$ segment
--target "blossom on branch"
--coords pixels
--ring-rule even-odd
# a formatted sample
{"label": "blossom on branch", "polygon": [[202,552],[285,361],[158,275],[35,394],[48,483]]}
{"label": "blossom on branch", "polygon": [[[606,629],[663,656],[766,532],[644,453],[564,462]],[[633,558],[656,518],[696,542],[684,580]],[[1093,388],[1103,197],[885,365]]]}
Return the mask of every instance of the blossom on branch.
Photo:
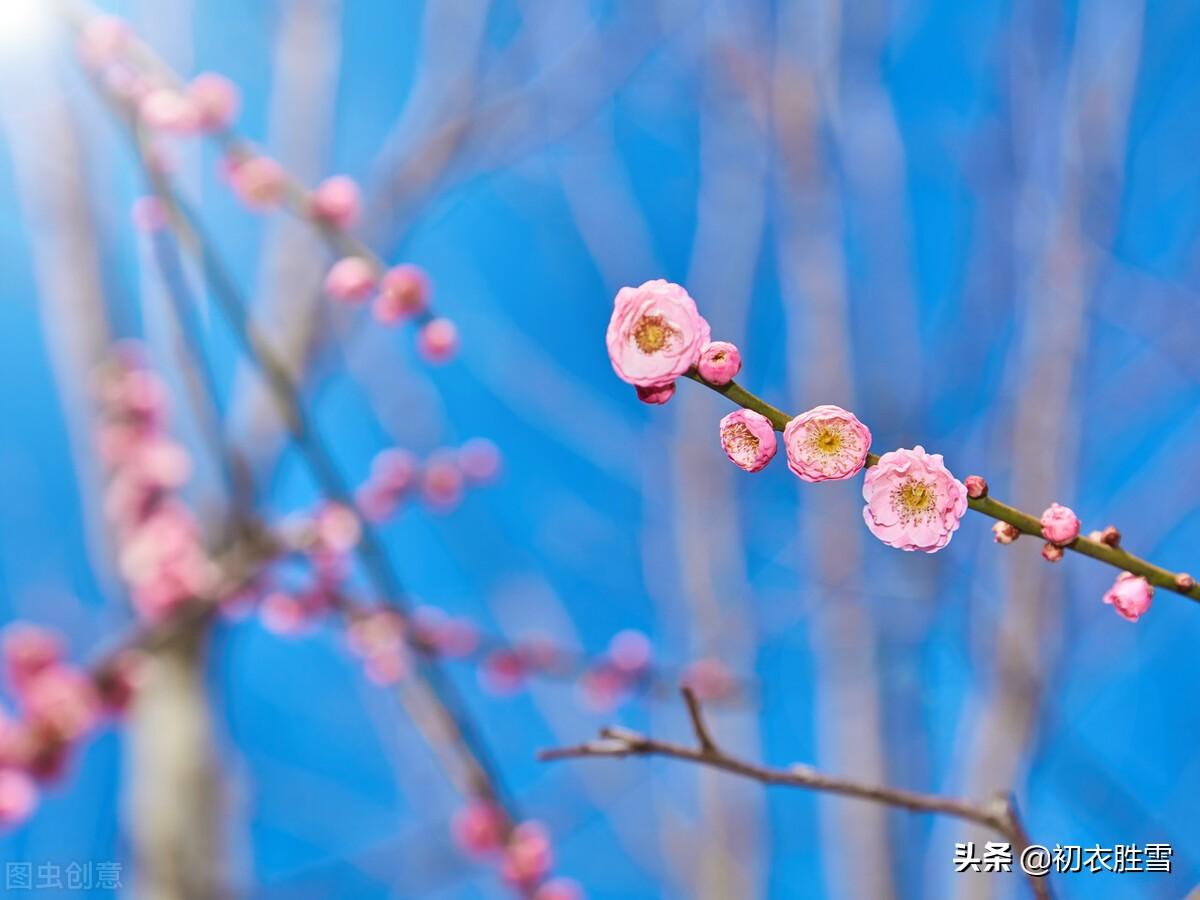
{"label": "blossom on branch", "polygon": [[852,413],[838,406],[829,404],[816,407],[793,418],[784,429],[783,436],[789,469],[801,479],[810,482],[847,479],[858,473],[865,464],[872,439],[870,430]]}
{"label": "blossom on branch", "polygon": [[701,348],[710,340],[711,331],[707,322],[699,313],[694,301],[682,286],[659,279],[646,282],[637,288],[625,287],[618,292],[606,336],[607,349],[614,370],[621,379],[633,385],[646,388],[661,387],[671,383],[697,364]]}
{"label": "blossom on branch", "polygon": [[733,463],[747,472],[757,472],[764,468],[776,454],[777,440],[772,423],[764,416],[751,410],[739,409],[725,416],[720,423],[720,436],[723,449]]}
{"label": "blossom on branch", "polygon": [[941,454],[929,454],[919,445],[911,449],[900,449],[883,454],[864,479],[863,494],[866,504],[863,511],[864,519],[870,532],[889,546],[908,551],[935,552],[945,547],[954,535],[967,508],[967,489],[946,469]]}

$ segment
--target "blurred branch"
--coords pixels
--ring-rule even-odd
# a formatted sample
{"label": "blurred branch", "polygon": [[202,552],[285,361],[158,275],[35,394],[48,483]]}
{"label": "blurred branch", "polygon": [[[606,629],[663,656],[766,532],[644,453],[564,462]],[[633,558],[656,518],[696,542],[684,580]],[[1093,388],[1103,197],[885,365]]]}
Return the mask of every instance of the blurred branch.
{"label": "blurred branch", "polygon": [[[538,758],[543,761],[583,758],[623,758],[629,756],[659,756],[717,769],[767,785],[798,788],[864,800],[914,812],[946,815],[992,829],[1011,843],[1015,859],[1031,844],[1019,817],[1015,801],[1000,794],[984,804],[947,796],[920,793],[826,774],[799,763],[784,769],[770,767],[731,755],[720,749],[709,732],[698,701],[689,689],[684,688],[682,693],[688,708],[697,742],[695,747],[660,740],[618,727],[608,727],[601,730],[599,739],[579,745],[540,751]],[[1043,878],[1029,875],[1030,885],[1036,897],[1049,899],[1050,894]]]}
{"label": "blurred branch", "polygon": [[[1153,585],[1173,592],[1200,602],[1200,584],[1189,583],[1185,573],[1172,572],[1134,555],[1121,547],[1114,547],[1095,539],[1081,535],[1063,548],[1092,558],[1111,566],[1142,576]],[[770,420],[776,430],[782,431],[791,417],[734,382],[721,386],[709,384],[693,371],[688,373],[689,378],[725,396],[737,405],[760,413]],[[968,504],[971,509],[991,518],[1010,524],[1023,534],[1041,538],[1041,526],[1038,518],[988,496],[968,499]],[[871,467],[879,461],[879,455],[872,453],[867,456],[866,466]]]}

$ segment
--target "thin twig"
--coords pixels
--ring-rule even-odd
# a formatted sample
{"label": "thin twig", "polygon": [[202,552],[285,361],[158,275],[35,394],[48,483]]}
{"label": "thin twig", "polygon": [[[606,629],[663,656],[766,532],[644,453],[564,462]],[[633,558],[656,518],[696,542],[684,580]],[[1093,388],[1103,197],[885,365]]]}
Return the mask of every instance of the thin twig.
{"label": "thin twig", "polygon": [[[881,785],[874,785],[820,772],[806,765],[796,764],[785,769],[775,768],[738,758],[718,749],[704,721],[699,703],[692,692],[685,688],[683,694],[699,746],[691,747],[650,737],[623,728],[613,727],[602,729],[599,739],[578,745],[539,751],[538,760],[545,761],[581,758],[623,758],[629,756],[661,756],[718,769],[768,785],[799,788],[861,799],[915,812],[946,815],[987,827],[1004,837],[1012,846],[1014,859],[1019,859],[1021,852],[1031,844],[1010,797],[996,797],[989,803],[979,803],[954,797],[923,793]],[[1035,896],[1042,900],[1048,900],[1050,893],[1043,878],[1029,874],[1028,878]]]}

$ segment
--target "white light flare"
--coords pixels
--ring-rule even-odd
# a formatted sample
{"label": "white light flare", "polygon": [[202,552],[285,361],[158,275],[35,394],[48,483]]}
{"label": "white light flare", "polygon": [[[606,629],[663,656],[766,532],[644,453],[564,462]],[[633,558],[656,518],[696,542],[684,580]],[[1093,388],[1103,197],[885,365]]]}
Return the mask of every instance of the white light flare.
{"label": "white light flare", "polygon": [[0,0],[0,54],[10,56],[38,50],[46,45],[54,30],[55,3],[51,0]]}

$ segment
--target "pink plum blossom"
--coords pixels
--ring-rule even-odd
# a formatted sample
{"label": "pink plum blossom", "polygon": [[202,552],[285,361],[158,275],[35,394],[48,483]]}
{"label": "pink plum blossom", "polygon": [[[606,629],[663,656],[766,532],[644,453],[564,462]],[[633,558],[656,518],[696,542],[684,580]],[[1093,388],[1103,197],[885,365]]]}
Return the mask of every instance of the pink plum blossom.
{"label": "pink plum blossom", "polygon": [[340,503],[331,502],[321,504],[316,513],[314,520],[316,551],[320,553],[345,554],[354,549],[360,541],[362,534],[361,522],[352,508]]}
{"label": "pink plum blossom", "polygon": [[448,451],[440,451],[431,455],[426,461],[422,475],[422,494],[427,504],[436,511],[448,511],[457,505],[462,499],[465,479],[461,468],[454,454]]}
{"label": "pink plum blossom", "polygon": [[722,446],[729,459],[737,466],[748,472],[758,472],[771,461],[777,450],[777,439],[773,424],[764,416],[751,410],[740,409],[726,415],[720,422],[719,429]]}
{"label": "pink plum blossom", "polygon": [[263,627],[274,634],[285,637],[294,637],[305,632],[313,620],[307,605],[301,598],[284,591],[273,591],[264,597],[260,605],[259,616]]}
{"label": "pink plum blossom", "polygon": [[735,690],[735,681],[728,667],[721,660],[713,658],[703,658],[690,663],[685,669],[682,676],[682,683],[695,693],[698,699],[704,701],[714,701],[728,698]]}
{"label": "pink plum blossom", "polygon": [[32,779],[26,773],[13,769],[0,769],[0,827],[11,827],[27,820],[36,807],[38,800],[38,790]]}
{"label": "pink plum blossom", "polygon": [[62,660],[65,648],[61,637],[55,632],[37,625],[22,623],[15,623],[4,629],[3,642],[3,654],[5,677],[8,684],[16,694],[23,693],[33,679]]}
{"label": "pink plum blossom", "polygon": [[741,370],[742,360],[738,348],[731,343],[723,341],[716,341],[705,344],[701,349],[697,369],[700,376],[712,385],[722,386],[731,382]]}
{"label": "pink plum blossom", "polygon": [[673,382],[697,363],[701,347],[710,340],[710,326],[699,313],[693,300],[682,286],[658,278],[636,287],[624,287],[617,293],[606,337],[607,348],[615,373],[623,380],[639,387],[660,387]]}
{"label": "pink plum blossom", "polygon": [[360,256],[349,256],[339,260],[330,268],[325,281],[325,290],[332,299],[347,303],[359,303],[367,299],[375,289],[376,282],[374,269],[369,261]]}
{"label": "pink plum blossom", "polygon": [[474,856],[484,856],[499,850],[504,840],[505,824],[505,815],[493,802],[475,799],[469,802],[455,813],[451,822],[451,830],[455,843],[465,852]]}
{"label": "pink plum blossom", "polygon": [[480,667],[478,675],[481,686],[488,692],[498,696],[510,696],[519,692],[525,685],[529,672],[529,666],[523,654],[512,650],[497,650],[487,656]]}
{"label": "pink plum blossom", "polygon": [[241,98],[239,89],[231,80],[217,73],[205,72],[196,76],[188,86],[188,95],[198,114],[200,126],[210,131],[223,131],[229,128],[236,119],[241,107]]}
{"label": "pink plum blossom", "polygon": [[101,704],[92,682],[83,672],[71,666],[59,664],[44,670],[29,683],[20,698],[23,709],[29,720],[64,742],[76,741],[94,728],[101,714]]}
{"label": "pink plum blossom", "polygon": [[1045,539],[1053,544],[1062,545],[1069,544],[1077,538],[1080,532],[1080,521],[1074,512],[1070,509],[1057,503],[1053,503],[1043,513],[1040,520],[1042,534]]}
{"label": "pink plum blossom", "polygon": [[433,318],[424,324],[419,331],[417,341],[418,353],[428,362],[436,364],[444,363],[452,359],[458,348],[459,341],[457,328],[451,320],[444,318]]}
{"label": "pink plum blossom", "polygon": [[312,215],[319,220],[340,229],[347,229],[356,224],[361,214],[361,194],[357,183],[352,179],[342,174],[325,180],[312,192],[309,203]]}
{"label": "pink plum blossom", "polygon": [[430,291],[429,281],[424,271],[415,265],[402,264],[389,269],[384,275],[381,282],[380,293],[375,303],[374,312],[376,319],[385,324],[393,324],[424,312],[427,308]]}
{"label": "pink plum blossom", "polygon": [[228,171],[232,186],[237,196],[246,207],[256,211],[263,211],[281,205],[287,190],[287,175],[282,166],[276,161],[269,157],[258,155],[243,159],[230,160]]}
{"label": "pink plum blossom", "polygon": [[548,833],[540,822],[528,821],[515,826],[510,836],[501,865],[501,876],[511,884],[527,888],[534,886],[545,877],[553,863],[553,852]]}
{"label": "pink plum blossom", "polygon": [[676,394],[676,386],[674,381],[666,384],[650,387],[637,386],[635,390],[638,398],[641,402],[652,405],[662,405],[668,402]]}
{"label": "pink plum blossom", "polygon": [[181,135],[191,134],[197,130],[201,121],[200,111],[186,94],[170,88],[160,87],[149,92],[140,101],[138,110],[139,116],[144,124],[151,129]]}
{"label": "pink plum blossom", "polygon": [[853,413],[834,405],[821,405],[798,415],[787,423],[783,433],[783,439],[789,467],[794,474],[808,482],[845,479],[853,476],[863,468],[871,445],[871,432]]}
{"label": "pink plum blossom", "polygon": [[495,480],[501,467],[501,453],[493,442],[485,438],[471,438],[458,449],[458,464],[466,480],[473,485],[487,484]]}
{"label": "pink plum blossom", "polygon": [[1153,588],[1145,578],[1126,571],[1119,574],[1113,584],[1103,597],[1104,602],[1113,606],[1117,613],[1129,621],[1136,622],[1151,606],[1154,592]]}
{"label": "pink plum blossom", "polygon": [[579,689],[583,702],[588,708],[598,712],[611,711],[622,699],[629,688],[629,681],[622,673],[608,666],[600,666],[585,672],[580,678]]}
{"label": "pink plum blossom", "polygon": [[640,674],[649,666],[652,655],[652,646],[649,638],[641,631],[626,629],[615,634],[609,643],[608,656],[613,666],[618,670],[627,674]]}
{"label": "pink plum blossom", "polygon": [[885,453],[868,472],[864,480],[863,495],[866,502],[863,513],[868,529],[883,542],[898,549],[934,552],[943,548],[949,543],[967,508],[967,488],[948,471],[940,454],[928,454],[920,445],[912,449],[901,449]]}

